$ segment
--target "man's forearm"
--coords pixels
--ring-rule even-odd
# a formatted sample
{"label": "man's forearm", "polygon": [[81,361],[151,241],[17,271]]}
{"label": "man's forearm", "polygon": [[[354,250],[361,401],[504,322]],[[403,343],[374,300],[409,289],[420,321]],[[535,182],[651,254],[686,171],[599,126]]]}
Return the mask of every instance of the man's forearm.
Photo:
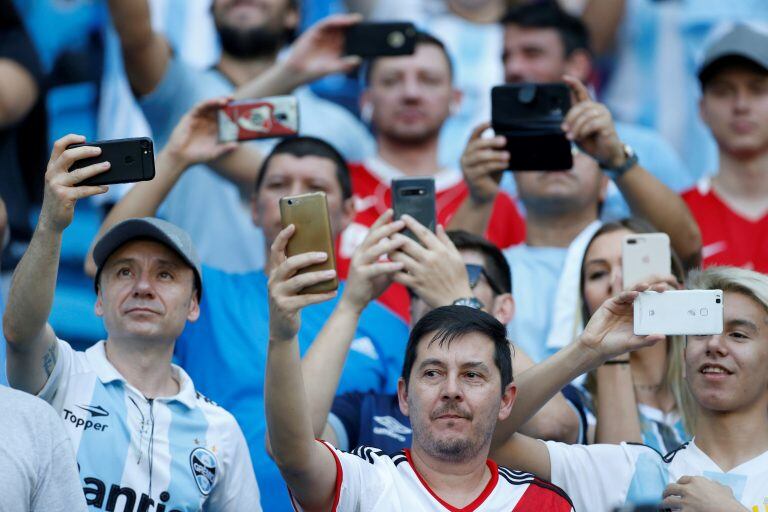
{"label": "man's forearm", "polygon": [[699,259],[702,241],[701,233],[695,220],[682,198],[662,183],[654,176],[637,164],[617,180],[617,185],[634,214],[646,219],[658,229],[669,235],[672,248],[689,268],[696,265]]}
{"label": "man's forearm", "polygon": [[62,233],[45,227],[44,222],[39,222],[26,252],[17,266],[13,276],[7,304],[3,319],[3,329],[7,342],[16,350],[24,351],[29,348],[25,344],[37,339],[45,328],[52,306],[57,277],[62,237]]}
{"label": "man's forearm", "polygon": [[582,346],[577,340],[570,344],[542,362],[523,372],[515,381],[518,389],[515,404],[509,417],[497,424],[493,442],[494,446],[498,446],[504,443],[545,404],[567,384],[580,375],[590,370],[599,363],[599,356],[593,351]]}
{"label": "man's forearm", "polygon": [[315,339],[302,360],[301,365],[308,402],[310,406],[312,426],[314,435],[317,439],[322,436],[338,385],[343,368],[360,316],[360,311],[350,306],[342,299],[338,304],[333,313]]}
{"label": "man's forearm", "polygon": [[291,94],[298,87],[302,85],[306,82],[300,74],[292,71],[288,65],[283,62],[277,62],[255,78],[247,82],[236,89],[233,94],[234,99],[247,99],[278,95],[284,95]]}
{"label": "man's forearm", "polygon": [[295,337],[290,341],[269,341],[267,364],[264,391],[267,424],[273,457],[281,469],[290,473],[300,472],[306,465],[316,445],[314,438],[304,383],[301,370],[298,341]]}
{"label": "man's forearm", "polygon": [[171,55],[170,47],[164,37],[154,32],[151,23],[151,14],[148,0],[108,0],[109,8],[114,26],[120,40],[124,63],[129,81],[133,90],[137,95],[142,96],[151,93],[163,77]]}

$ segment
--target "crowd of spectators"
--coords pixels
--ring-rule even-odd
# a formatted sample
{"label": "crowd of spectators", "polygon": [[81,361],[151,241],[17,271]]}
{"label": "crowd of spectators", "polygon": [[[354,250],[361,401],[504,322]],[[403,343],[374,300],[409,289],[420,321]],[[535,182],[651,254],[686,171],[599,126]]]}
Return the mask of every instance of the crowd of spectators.
{"label": "crowd of spectators", "polygon": [[[477,510],[606,511],[620,510],[757,511],[768,502],[768,3],[762,0],[268,0],[0,0],[0,404],[5,412],[0,420],[0,510],[43,511]],[[491,89],[501,84],[564,83],[572,100],[560,127],[572,146],[573,168],[553,171],[513,169],[507,138],[491,128]],[[641,293],[685,290],[722,290],[723,333],[704,335],[635,335],[632,305]],[[297,135],[236,143],[219,140],[218,113],[233,101],[273,96],[295,97],[300,121]],[[333,252],[289,254],[289,242],[299,227],[282,224],[280,198],[319,191],[326,197]],[[150,181],[106,186],[80,183],[110,170],[91,141],[151,137],[156,175]],[[347,31],[361,22],[413,22],[413,53],[362,58],[344,53]],[[628,284],[623,277],[622,245],[627,236],[663,233],[669,239],[671,272]],[[436,228],[393,213],[392,181],[413,176],[434,180]],[[304,288],[336,277],[337,291],[309,293]],[[312,271],[326,259],[335,259],[335,271]]]}

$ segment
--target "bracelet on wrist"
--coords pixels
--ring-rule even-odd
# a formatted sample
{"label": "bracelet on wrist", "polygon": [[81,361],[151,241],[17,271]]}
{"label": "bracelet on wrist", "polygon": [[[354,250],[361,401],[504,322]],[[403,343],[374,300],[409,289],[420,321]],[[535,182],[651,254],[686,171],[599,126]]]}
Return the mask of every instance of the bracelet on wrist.
{"label": "bracelet on wrist", "polygon": [[630,364],[630,359],[625,359],[627,360],[609,360],[603,363],[605,365],[619,365]]}

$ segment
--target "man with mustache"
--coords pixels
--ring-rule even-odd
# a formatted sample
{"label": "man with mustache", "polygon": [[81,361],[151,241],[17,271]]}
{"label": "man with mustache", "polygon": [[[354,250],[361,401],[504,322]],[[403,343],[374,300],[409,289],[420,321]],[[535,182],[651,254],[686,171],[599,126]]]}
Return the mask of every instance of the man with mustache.
{"label": "man with mustache", "polygon": [[[567,495],[554,485],[514,470],[498,467],[488,456],[497,422],[505,420],[513,410],[517,387],[512,382],[511,353],[504,325],[488,314],[472,307],[458,305],[444,306],[427,313],[412,329],[398,386],[398,399],[402,412],[410,417],[413,433],[411,448],[388,456],[375,448],[361,447],[348,454],[315,439],[300,363],[297,339],[301,308],[331,299],[336,293],[301,294],[302,288],[334,277],[334,271],[298,273],[301,269],[324,259],[324,253],[306,253],[286,258],[285,248],[296,227],[290,225],[280,232],[271,249],[269,352],[265,385],[267,421],[272,453],[300,510],[412,510],[416,511],[475,510],[486,512],[515,510],[568,511],[574,509]],[[612,336],[611,327],[620,320],[615,313],[618,301],[607,301],[587,326],[608,357],[644,346],[659,338],[647,337]]]}
{"label": "man with mustache", "polygon": [[[361,244],[372,224],[391,206],[390,185],[393,178],[416,176],[430,176],[435,177],[437,221],[447,226],[459,206],[472,191],[464,181],[458,167],[442,167],[438,161],[438,148],[441,129],[448,118],[459,106],[461,94],[453,85],[454,71],[450,56],[442,42],[430,34],[419,32],[416,37],[416,49],[413,55],[377,58],[369,62],[366,72],[367,87],[361,97],[361,111],[363,118],[370,122],[376,137],[376,155],[350,166],[356,212],[354,222],[343,232],[337,256],[341,275],[345,275],[354,250]],[[503,249],[523,240],[524,232],[523,221],[510,197],[503,193],[495,196],[491,203],[490,221],[481,234]],[[408,297],[403,286],[393,286],[378,299],[404,318],[408,318]]]}
{"label": "man with mustache", "polygon": [[[112,21],[119,36],[126,73],[131,87],[152,130],[153,139],[159,148],[166,144],[174,127],[186,112],[201,101],[220,96],[233,96],[238,99],[268,96],[272,94],[293,94],[298,100],[301,119],[301,134],[317,136],[329,141],[347,158],[358,159],[367,156],[373,150],[370,134],[354,116],[341,107],[315,96],[304,84],[329,73],[349,71],[359,64],[359,58],[340,56],[327,50],[343,46],[344,29],[359,20],[358,16],[341,16],[322,21],[305,32],[294,44],[288,57],[278,62],[277,54],[287,46],[299,20],[298,0],[213,0],[211,12],[221,44],[221,56],[216,65],[207,69],[200,69],[186,63],[175,54],[168,41],[162,34],[153,31],[148,0],[109,0]],[[188,231],[199,250],[204,263],[233,273],[260,269],[264,263],[264,234],[251,223],[250,213],[241,196],[243,190],[249,191],[259,168],[258,158],[249,156],[229,163],[217,161],[195,165],[177,183],[163,204],[159,215]],[[264,154],[273,146],[269,141],[247,144],[249,150],[255,146]]]}
{"label": "man with mustache", "polygon": [[114,510],[121,501],[125,510],[142,510],[221,511],[261,510],[258,489],[245,439],[233,416],[195,390],[192,380],[180,367],[171,364],[175,343],[187,323],[199,319],[202,290],[201,264],[188,234],[170,223],[154,218],[132,218],[114,226],[97,241],[93,253],[96,266],[96,314],[103,318],[108,337],[81,353],[59,338],[47,322],[54,296],[63,232],[72,221],[77,200],[108,191],[106,186],[78,186],[83,180],[109,170],[109,162],[99,162],[68,173],[75,161],[99,156],[101,149],[93,146],[69,147],[86,141],[84,137],[70,134],[56,141],[46,173],[42,211],[30,245],[15,271],[2,326],[7,342],[8,380],[13,387],[41,397],[52,405],[61,416],[76,454],[86,500],[92,510]]}

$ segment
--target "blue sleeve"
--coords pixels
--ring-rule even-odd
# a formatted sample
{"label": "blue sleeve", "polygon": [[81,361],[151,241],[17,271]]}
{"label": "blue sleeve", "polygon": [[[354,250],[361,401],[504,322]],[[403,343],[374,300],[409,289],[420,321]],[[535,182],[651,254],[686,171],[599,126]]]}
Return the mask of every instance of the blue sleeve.
{"label": "blue sleeve", "polygon": [[357,447],[360,436],[361,422],[361,411],[363,399],[363,394],[358,392],[352,392],[335,396],[329,417],[329,422],[333,428],[339,441],[339,449],[348,451]]}
{"label": "blue sleeve", "polygon": [[212,95],[202,89],[202,77],[204,71],[193,67],[176,58],[171,58],[163,78],[153,91],[139,99],[139,103],[153,133],[157,151],[164,146],[177,122],[189,109],[199,101]]}

